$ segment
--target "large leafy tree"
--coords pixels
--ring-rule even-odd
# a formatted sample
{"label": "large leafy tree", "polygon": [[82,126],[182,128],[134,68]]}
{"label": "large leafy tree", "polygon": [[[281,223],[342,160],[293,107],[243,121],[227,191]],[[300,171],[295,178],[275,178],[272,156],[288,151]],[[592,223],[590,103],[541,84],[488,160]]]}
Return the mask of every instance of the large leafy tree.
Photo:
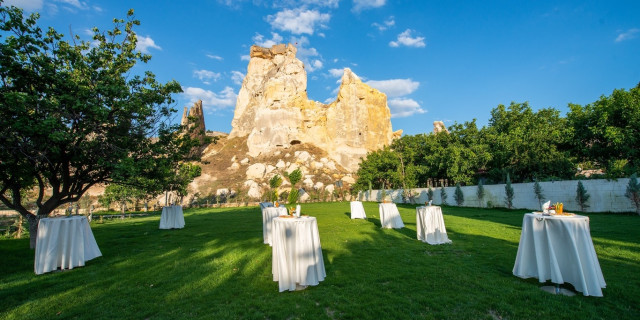
{"label": "large leafy tree", "polygon": [[484,136],[484,132],[477,129],[476,120],[474,119],[470,122],[466,122],[463,124],[455,124],[450,127],[449,142],[444,146],[444,152],[442,155],[442,162],[441,166],[445,168],[446,178],[458,183],[470,184],[474,182],[477,174],[480,169],[484,170],[492,157],[489,151],[489,146],[486,142]]}
{"label": "large leafy tree", "polygon": [[[569,106],[571,111],[567,115],[567,119],[572,131],[573,137],[572,141],[574,153],[578,155],[583,162],[593,162],[596,167],[605,167],[613,178],[623,177],[640,169],[640,117],[640,84],[628,91],[622,89],[616,90],[609,96],[603,96],[596,102],[583,106],[573,104]],[[613,175],[617,165],[621,163],[624,167]]]}
{"label": "large leafy tree", "polygon": [[368,186],[370,181],[375,187],[382,189],[397,187],[401,187],[401,178],[399,173],[400,163],[399,156],[388,147],[385,148],[369,153],[366,159],[362,161],[357,173],[358,179],[354,187],[357,190],[365,190]]}
{"label": "large leafy tree", "polygon": [[507,107],[500,105],[491,111],[491,116],[486,132],[486,138],[489,143],[492,159],[488,166],[494,170],[506,170],[514,181],[532,181],[535,177],[542,178],[552,177],[563,178],[570,178],[575,172],[575,166],[571,160],[567,140],[571,134],[566,124],[566,119],[561,117],[559,111],[551,108],[538,110],[535,113],[527,103],[512,103]]}
{"label": "large leafy tree", "polygon": [[[2,6],[0,10],[0,37],[4,40],[0,44],[0,126],[0,200],[8,207],[17,211],[29,220],[34,247],[39,217],[48,215],[58,206],[78,200],[92,186],[102,183],[128,183],[146,189],[163,189],[180,168],[180,164],[196,143],[187,136],[179,133],[179,126],[169,125],[170,116],[175,112],[171,95],[182,90],[176,81],[160,84],[151,71],[137,76],[132,69],[138,62],[147,62],[151,57],[136,50],[136,34],[132,29],[139,24],[130,10],[126,19],[116,19],[112,30],[103,32],[94,27],[92,42],[82,41],[77,36],[69,41],[51,27],[45,32],[37,24],[38,14],[25,17],[19,8]],[[34,209],[28,210],[30,203],[22,196],[25,190],[37,190]]]}
{"label": "large leafy tree", "polygon": [[147,196],[147,192],[143,190],[130,186],[118,184],[113,184],[106,187],[103,195],[99,197],[99,201],[101,205],[108,208],[112,203],[120,203],[121,208],[123,214],[125,209],[127,202],[136,202],[141,199],[143,199]]}

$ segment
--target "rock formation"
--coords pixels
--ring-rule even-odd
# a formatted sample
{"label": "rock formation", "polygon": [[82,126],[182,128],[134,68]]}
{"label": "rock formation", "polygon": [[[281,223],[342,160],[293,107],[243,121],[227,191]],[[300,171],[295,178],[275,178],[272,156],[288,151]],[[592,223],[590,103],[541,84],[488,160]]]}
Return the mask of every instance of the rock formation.
{"label": "rock formation", "polygon": [[436,134],[440,132],[442,132],[449,133],[446,127],[442,121],[434,121],[433,124],[433,133]]}
{"label": "rock formation", "polygon": [[345,69],[337,99],[329,105],[309,100],[307,96],[307,78],[303,63],[295,57],[297,49],[292,45],[278,44],[269,49],[256,46],[251,47],[248,70],[239,93],[229,138],[247,137],[248,155],[255,157],[300,143],[312,144],[325,151],[340,165],[350,171],[356,171],[361,157],[365,156],[367,152],[376,150],[391,143],[393,139],[400,136],[401,131],[392,132],[389,109],[387,105],[386,95],[366,85],[349,69]]}
{"label": "rock formation", "polygon": [[202,144],[206,135],[205,132],[205,125],[202,105],[202,101],[199,100],[189,109],[185,107],[181,121],[181,125],[187,127],[187,131],[193,138],[197,138],[200,142]]}

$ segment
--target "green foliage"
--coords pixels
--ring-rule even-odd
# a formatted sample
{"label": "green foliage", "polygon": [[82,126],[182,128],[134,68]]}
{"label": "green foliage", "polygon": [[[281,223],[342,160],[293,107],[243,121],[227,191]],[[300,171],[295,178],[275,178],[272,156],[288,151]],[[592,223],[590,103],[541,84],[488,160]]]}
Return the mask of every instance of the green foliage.
{"label": "green foliage", "polygon": [[115,184],[111,184],[106,187],[103,195],[100,196],[98,200],[101,205],[105,208],[109,208],[111,204],[115,203],[119,203],[124,211],[125,204],[131,202],[142,199],[143,199],[148,195],[145,191],[132,186],[120,185]]}
{"label": "green foliage", "polygon": [[302,172],[299,170],[301,169],[297,169],[288,174],[288,178],[293,188],[302,178]]}
{"label": "green foliage", "polygon": [[443,205],[447,205],[447,197],[448,197],[444,186],[441,186],[440,191],[441,198],[441,202]]}
{"label": "green foliage", "polygon": [[628,91],[616,90],[609,96],[603,96],[597,101],[584,107],[572,104],[566,117],[561,117],[559,109],[545,108],[535,111],[526,103],[512,103],[508,106],[500,105],[492,110],[488,126],[478,129],[474,120],[461,124],[455,123],[449,127],[449,133],[423,134],[402,137],[394,141],[390,147],[370,153],[362,162],[356,187],[364,191],[367,181],[373,181],[382,188],[421,186],[429,179],[446,179],[453,182],[470,184],[477,180],[479,174],[486,174],[488,183],[503,183],[508,172],[514,182],[544,181],[575,178],[575,170],[579,163],[591,163],[594,169],[605,169],[607,178],[620,178],[640,170],[640,150],[637,146],[640,137],[640,84],[634,88]]}
{"label": "green foliage", "polygon": [[299,196],[299,191],[297,188],[293,187],[289,193],[288,196],[288,204],[292,205],[297,203]]}
{"label": "green foliage", "polygon": [[635,173],[630,176],[628,184],[626,189],[625,196],[632,201],[632,202],[636,207],[636,211],[639,215],[640,213],[640,185],[638,182],[636,173]]}
{"label": "green foliage", "polygon": [[433,200],[434,192],[432,188],[430,187],[429,186],[427,193],[428,199],[429,201]]}
{"label": "green foliage", "polygon": [[279,188],[283,181],[281,177],[277,174],[276,175],[272,177],[269,181],[269,183],[271,190],[269,194],[269,200],[273,202],[277,201],[278,199],[278,188]]}
{"label": "green foliage", "polygon": [[190,150],[199,143],[184,135],[180,135],[180,126],[167,126],[174,112],[172,94],[181,92],[180,84],[173,80],[165,84],[159,83],[151,71],[140,75],[134,67],[139,62],[146,63],[151,57],[136,50],[137,38],[133,28],[139,24],[130,9],[126,19],[116,19],[112,30],[104,32],[94,28],[92,41],[82,41],[76,36],[69,41],[51,27],[45,33],[37,24],[37,13],[25,18],[22,11],[14,7],[0,6],[0,27],[4,41],[0,45],[0,77],[2,84],[0,91],[0,199],[6,206],[35,221],[35,210],[30,211],[20,194],[22,190],[36,188],[38,196],[35,201],[38,215],[47,215],[58,206],[77,201],[92,186],[101,183],[124,183],[153,192],[161,191],[182,167],[178,164],[187,158]]}
{"label": "green foliage", "polygon": [[162,191],[176,192],[178,196],[183,197],[188,194],[188,185],[197,177],[201,176],[201,167],[195,164],[189,163],[183,163],[179,165],[176,174],[167,177],[163,180],[155,180],[160,182],[162,187]]}
{"label": "green foliage", "polygon": [[292,185],[291,190],[288,195],[288,204],[293,204],[297,203],[299,196],[299,191],[296,185],[301,179],[302,177],[302,173],[300,169],[297,169],[287,174],[287,177]]}
{"label": "green foliage", "polygon": [[597,101],[583,107],[579,105],[570,104],[570,111],[567,115],[568,124],[573,130],[571,143],[574,153],[578,156],[580,161],[593,161],[605,167],[610,177],[617,178],[627,175],[640,169],[640,149],[637,147],[640,139],[640,88],[640,83],[629,91],[616,89],[610,96],[603,96]]}
{"label": "green foliage", "polygon": [[485,192],[482,180],[479,180],[477,187],[476,194],[479,201],[480,207],[482,207],[484,206],[484,202]]}
{"label": "green foliage", "polygon": [[461,187],[459,183],[455,185],[457,186],[456,187],[454,193],[454,199],[457,205],[460,206],[464,203],[464,195],[461,189]]}
{"label": "green foliage", "polygon": [[386,200],[387,196],[386,189],[384,188],[383,187],[380,191],[380,201],[382,201]]}
{"label": "green foliage", "polygon": [[566,123],[566,119],[560,117],[560,111],[553,109],[541,109],[534,112],[529,105],[525,103],[511,103],[508,108],[501,104],[491,111],[491,118],[485,135],[490,143],[490,152],[492,156],[489,167],[493,169],[506,169],[515,181],[531,181],[535,177],[543,178],[548,177],[559,177],[565,179],[571,178],[575,171],[575,166],[571,160],[569,151],[565,146],[570,136]]}
{"label": "green foliage", "polygon": [[625,159],[610,159],[605,166],[605,179],[615,179],[620,178],[626,176],[629,169],[629,161]]}
{"label": "green foliage", "polygon": [[366,160],[363,159],[357,172],[358,179],[353,187],[359,190],[367,190],[365,189],[370,181],[376,186],[381,189],[390,188],[401,185],[401,181],[399,171],[400,162],[398,156],[388,147],[383,148],[383,149],[372,152],[368,154]]}
{"label": "green foliage", "polygon": [[533,186],[535,198],[538,200],[541,210],[543,210],[542,207],[542,202],[545,196],[544,196],[542,187],[540,185],[536,179]]}
{"label": "green foliage", "polygon": [[269,181],[270,188],[274,189],[279,188],[283,181],[281,177],[277,174],[273,176]]}
{"label": "green foliage", "polygon": [[511,181],[510,176],[508,173],[507,175],[505,187],[505,203],[507,207],[507,208],[511,209],[513,205],[514,194],[514,190],[512,186],[511,185]]}
{"label": "green foliage", "polygon": [[586,208],[590,207],[587,203],[590,197],[590,196],[581,181],[578,181],[575,201],[579,204],[580,208],[581,211],[584,212]]}

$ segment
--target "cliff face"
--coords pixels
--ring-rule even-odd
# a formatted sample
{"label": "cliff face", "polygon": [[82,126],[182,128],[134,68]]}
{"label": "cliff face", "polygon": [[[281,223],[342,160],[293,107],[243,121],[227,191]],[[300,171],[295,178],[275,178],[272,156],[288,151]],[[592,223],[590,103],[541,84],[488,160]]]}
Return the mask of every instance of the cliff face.
{"label": "cliff face", "polygon": [[[202,144],[205,136],[205,125],[203,111],[202,102],[203,101],[199,100],[189,109],[185,107],[181,121],[181,125],[186,126],[187,130],[192,138],[197,138]],[[194,120],[190,122],[189,118]]]}
{"label": "cliff face", "polygon": [[356,171],[361,157],[390,143],[395,137],[399,137],[401,132],[391,132],[390,111],[387,105],[386,95],[366,85],[350,69],[345,69],[337,99],[329,105],[309,100],[307,96],[307,78],[303,63],[295,57],[297,49],[293,46],[281,44],[268,49],[256,46],[251,47],[251,57],[246,76],[238,96],[230,138],[247,136],[248,155],[255,157],[288,148],[292,145],[303,143],[312,144],[327,152],[331,158],[343,167],[352,172]]}

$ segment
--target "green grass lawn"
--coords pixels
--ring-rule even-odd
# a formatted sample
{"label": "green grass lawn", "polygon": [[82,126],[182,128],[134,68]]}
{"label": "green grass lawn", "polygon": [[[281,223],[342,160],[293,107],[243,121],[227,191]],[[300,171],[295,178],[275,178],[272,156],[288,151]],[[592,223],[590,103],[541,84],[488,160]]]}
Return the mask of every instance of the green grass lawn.
{"label": "green grass lawn", "polygon": [[399,205],[405,229],[381,229],[377,203],[363,203],[369,220],[349,220],[349,202],[302,204],[303,213],[317,217],[327,277],[320,284],[301,291],[280,293],[271,273],[271,247],[263,243],[261,214],[259,207],[185,210],[185,228],[178,230],[158,230],[160,215],[92,222],[92,229],[103,256],[87,262],[85,267],[39,275],[34,275],[34,252],[28,248],[28,239],[0,240],[0,319],[60,319],[64,318],[93,319],[237,319],[389,319],[640,319],[640,217],[631,215],[591,214],[591,233],[607,286],[603,298],[556,296],[543,291],[537,279],[521,279],[512,275],[521,229],[524,210],[483,209],[444,207],[443,212],[448,234],[453,244],[433,246],[417,241],[415,206]]}

